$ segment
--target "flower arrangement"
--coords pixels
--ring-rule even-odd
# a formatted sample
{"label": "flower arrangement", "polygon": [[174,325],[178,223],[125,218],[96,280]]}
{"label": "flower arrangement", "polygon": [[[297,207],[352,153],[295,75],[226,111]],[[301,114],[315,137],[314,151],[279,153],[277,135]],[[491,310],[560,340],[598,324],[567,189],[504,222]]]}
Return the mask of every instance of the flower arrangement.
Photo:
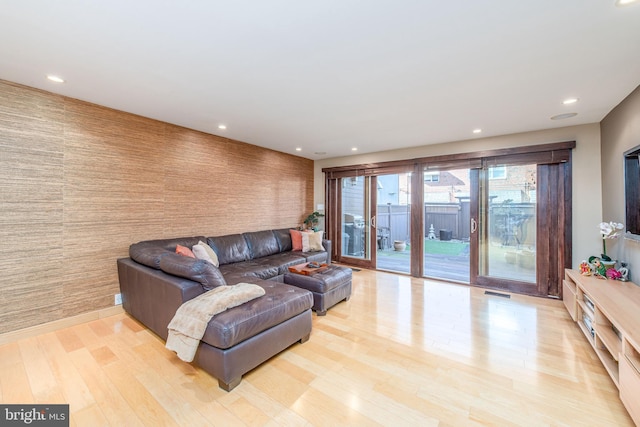
{"label": "flower arrangement", "polygon": [[624,225],[621,223],[612,222],[601,222],[599,226],[603,241],[603,252],[601,258],[604,261],[611,261],[611,257],[607,256],[606,249],[606,239],[615,239],[621,234],[624,229]]}

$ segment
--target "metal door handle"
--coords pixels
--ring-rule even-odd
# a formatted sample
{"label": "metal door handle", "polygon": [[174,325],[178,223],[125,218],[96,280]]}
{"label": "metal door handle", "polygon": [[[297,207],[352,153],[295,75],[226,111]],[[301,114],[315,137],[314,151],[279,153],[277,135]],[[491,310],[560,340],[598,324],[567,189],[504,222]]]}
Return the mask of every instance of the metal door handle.
{"label": "metal door handle", "polygon": [[476,232],[477,230],[477,221],[473,218],[471,218],[471,232],[472,234]]}

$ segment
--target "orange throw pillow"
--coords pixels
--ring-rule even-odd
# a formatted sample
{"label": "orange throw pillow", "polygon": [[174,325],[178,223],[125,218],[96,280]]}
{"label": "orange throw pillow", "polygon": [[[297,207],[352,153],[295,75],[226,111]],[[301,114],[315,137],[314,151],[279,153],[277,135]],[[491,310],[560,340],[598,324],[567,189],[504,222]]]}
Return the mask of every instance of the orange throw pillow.
{"label": "orange throw pillow", "polygon": [[177,245],[176,248],[176,253],[181,255],[190,257],[195,258],[196,258],[193,252],[187,247],[181,245]]}
{"label": "orange throw pillow", "polygon": [[302,251],[302,232],[298,230],[290,229],[290,233],[292,242],[292,251]]}

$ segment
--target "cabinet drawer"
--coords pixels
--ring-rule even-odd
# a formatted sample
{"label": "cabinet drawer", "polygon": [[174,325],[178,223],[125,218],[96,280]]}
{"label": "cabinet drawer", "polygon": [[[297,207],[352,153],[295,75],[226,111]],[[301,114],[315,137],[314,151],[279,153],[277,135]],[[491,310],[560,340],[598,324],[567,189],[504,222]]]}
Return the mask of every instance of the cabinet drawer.
{"label": "cabinet drawer", "polygon": [[571,286],[566,280],[563,280],[563,300],[564,304],[570,315],[575,322],[577,318],[577,310],[575,285]]}
{"label": "cabinet drawer", "polygon": [[620,357],[619,366],[619,371],[620,397],[623,403],[636,425],[640,425],[640,399],[638,398],[640,395],[640,373],[637,369],[640,367],[636,367],[630,362],[628,354],[624,356]]}

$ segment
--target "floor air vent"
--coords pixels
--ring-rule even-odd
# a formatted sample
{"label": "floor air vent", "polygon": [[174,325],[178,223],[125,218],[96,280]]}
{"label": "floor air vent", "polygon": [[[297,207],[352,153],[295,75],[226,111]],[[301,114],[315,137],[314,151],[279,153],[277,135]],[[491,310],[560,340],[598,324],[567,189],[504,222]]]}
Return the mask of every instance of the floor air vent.
{"label": "floor air vent", "polygon": [[357,272],[361,271],[361,269],[351,267],[352,271]]}
{"label": "floor air vent", "polygon": [[496,296],[506,298],[510,298],[510,296],[509,294],[505,294],[491,291],[485,291],[484,294],[487,295]]}

